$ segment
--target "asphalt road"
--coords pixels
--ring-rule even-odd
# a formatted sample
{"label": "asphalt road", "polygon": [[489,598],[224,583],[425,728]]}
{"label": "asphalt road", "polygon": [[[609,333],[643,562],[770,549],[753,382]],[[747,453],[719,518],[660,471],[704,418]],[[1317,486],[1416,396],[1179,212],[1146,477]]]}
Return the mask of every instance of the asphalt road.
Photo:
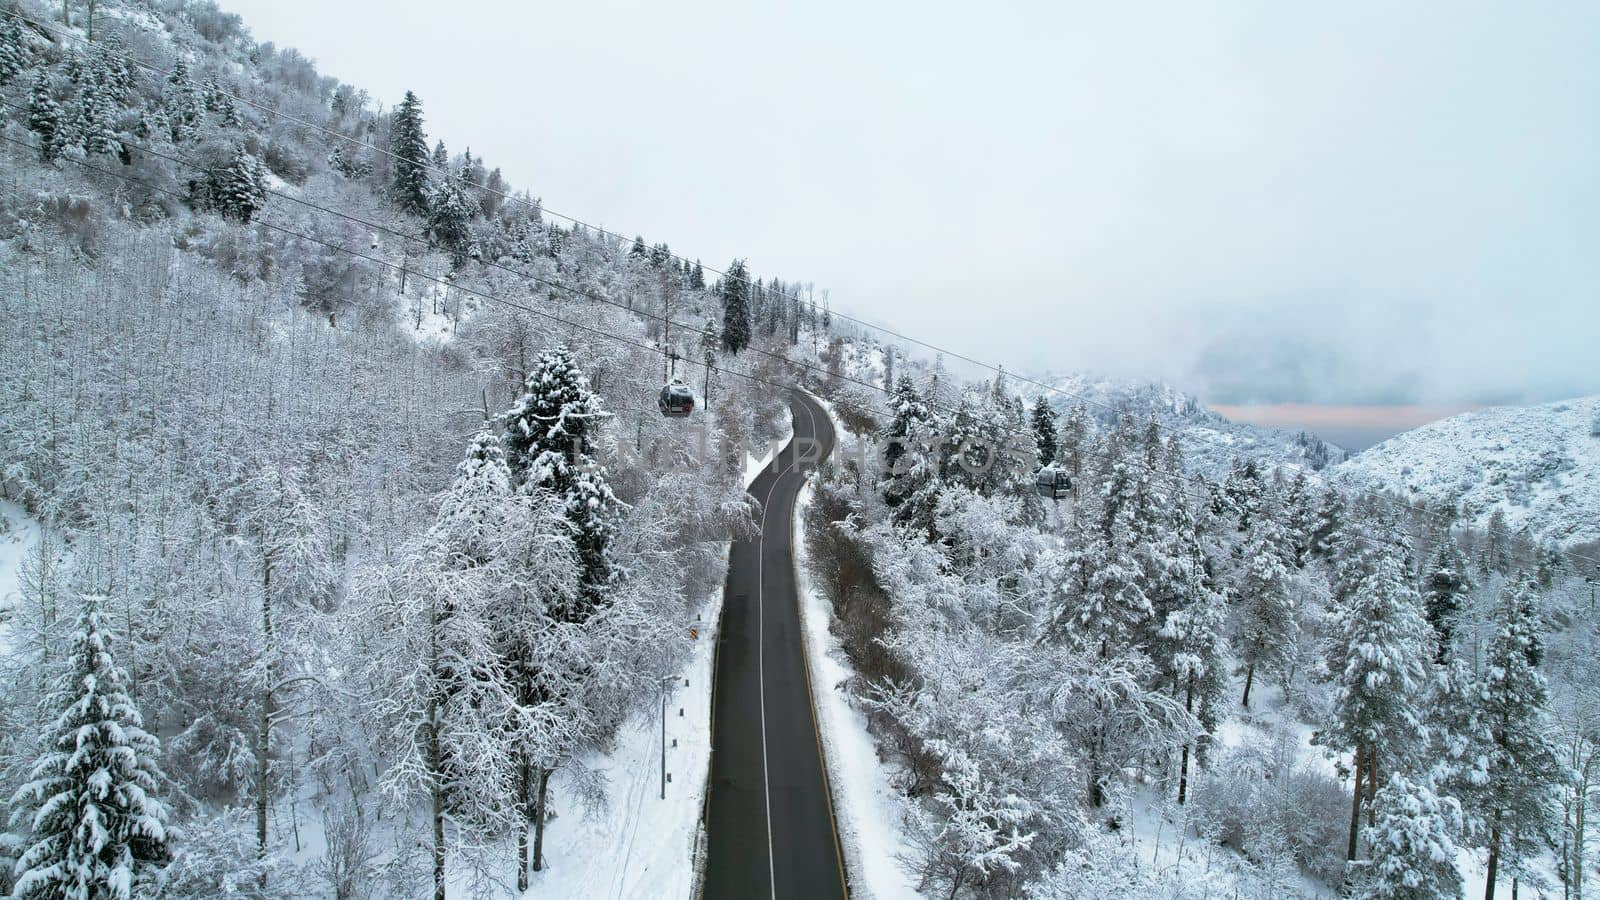
{"label": "asphalt road", "polygon": [[749,491],[764,504],[760,537],[732,544],[715,671],[710,792],[707,812],[708,854],[703,896],[709,900],[768,898],[822,900],[847,896],[811,694],[798,609],[792,541],[795,500],[808,472],[832,451],[835,437],[828,415],[814,400],[797,393],[790,402],[795,438],[755,480]]}

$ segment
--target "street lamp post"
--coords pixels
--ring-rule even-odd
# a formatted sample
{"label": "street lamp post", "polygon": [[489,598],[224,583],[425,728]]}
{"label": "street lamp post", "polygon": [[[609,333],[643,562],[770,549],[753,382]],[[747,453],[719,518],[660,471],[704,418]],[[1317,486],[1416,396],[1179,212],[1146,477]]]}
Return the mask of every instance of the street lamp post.
{"label": "street lamp post", "polygon": [[665,796],[666,770],[666,731],[665,726],[667,702],[667,685],[677,677],[669,675],[662,678],[661,689],[660,734],[661,739],[660,754],[660,791],[659,798],[664,800]]}
{"label": "street lamp post", "polygon": [[[667,747],[666,732],[667,704],[667,688],[682,676],[674,674],[660,675],[660,784],[659,799],[665,800],[665,786],[667,782],[666,751]],[[694,621],[688,625],[691,639],[697,639],[701,622],[698,614]]]}

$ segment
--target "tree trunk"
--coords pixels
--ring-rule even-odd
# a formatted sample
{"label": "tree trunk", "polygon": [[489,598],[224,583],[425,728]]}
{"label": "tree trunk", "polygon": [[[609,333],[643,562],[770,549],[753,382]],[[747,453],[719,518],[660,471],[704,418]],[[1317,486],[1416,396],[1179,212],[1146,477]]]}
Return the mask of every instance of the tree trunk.
{"label": "tree trunk", "polygon": [[1367,769],[1365,781],[1366,791],[1366,802],[1369,827],[1376,827],[1376,811],[1375,796],[1378,779],[1378,770],[1375,750],[1369,750],[1367,754]]}
{"label": "tree trunk", "polygon": [[[444,835],[444,814],[443,791],[436,777],[432,792],[433,861],[434,894],[435,900],[445,900],[446,849]],[[432,740],[434,760],[438,759],[438,743],[436,733]]]}
{"label": "tree trunk", "polygon": [[1497,808],[1494,814],[1490,834],[1490,838],[1486,868],[1486,879],[1485,900],[1494,900],[1500,852],[1500,812]]}
{"label": "tree trunk", "polygon": [[525,755],[519,767],[519,801],[523,808],[524,816],[522,827],[518,828],[518,896],[526,892],[530,884],[529,865],[529,829],[531,822],[529,799],[531,791],[531,765]]}
{"label": "tree trunk", "polygon": [[[271,582],[271,562],[264,560],[262,586],[262,622],[264,651],[267,655],[264,667],[258,734],[256,792],[257,858],[262,861],[266,858],[268,835],[268,816],[270,735],[273,711],[273,674],[272,659],[274,635],[270,598]],[[264,887],[267,881],[264,868],[259,877],[259,883]]]}
{"label": "tree trunk", "polygon": [[[439,712],[437,698],[431,690],[427,706],[428,738],[432,809],[434,900],[445,900],[446,850],[444,832],[444,811],[442,759],[439,731]],[[437,675],[440,667],[438,639],[439,619],[436,602],[430,610],[430,670]]]}
{"label": "tree trunk", "polygon": [[1242,706],[1248,710],[1249,705],[1249,700],[1255,672],[1255,664],[1251,663],[1247,669],[1247,675],[1242,700]]}
{"label": "tree trunk", "polygon": [[548,781],[551,773],[549,769],[541,767],[539,771],[535,820],[535,834],[532,867],[534,871],[541,871],[543,867],[542,850],[545,818]]}
{"label": "tree trunk", "polygon": [[[1181,750],[1180,773],[1177,802],[1180,806],[1186,802],[1188,768],[1190,753],[1190,744],[1186,741]],[[1190,676],[1186,690],[1186,711],[1192,714],[1193,710],[1193,697],[1194,679]]]}
{"label": "tree trunk", "polygon": [[1347,861],[1354,861],[1357,856],[1357,852],[1363,785],[1362,778],[1364,758],[1359,744],[1354,750],[1353,771],[1353,796],[1351,817],[1347,848]]}
{"label": "tree trunk", "polygon": [[1573,830],[1573,848],[1570,861],[1571,871],[1572,896],[1573,900],[1582,900],[1584,869],[1585,860],[1583,850],[1585,842],[1586,795],[1588,791],[1587,777],[1580,780],[1575,807]]}

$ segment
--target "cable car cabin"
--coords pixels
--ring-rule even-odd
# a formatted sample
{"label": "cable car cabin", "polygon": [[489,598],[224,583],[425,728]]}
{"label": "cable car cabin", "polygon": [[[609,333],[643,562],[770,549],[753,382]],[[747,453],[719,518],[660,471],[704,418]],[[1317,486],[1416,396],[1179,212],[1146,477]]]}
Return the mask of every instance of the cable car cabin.
{"label": "cable car cabin", "polygon": [[674,381],[664,387],[660,393],[658,405],[661,412],[666,418],[685,418],[690,416],[694,408],[695,402],[692,390],[681,382]]}
{"label": "cable car cabin", "polygon": [[1045,467],[1039,471],[1036,482],[1037,492],[1042,497],[1053,500],[1065,499],[1072,497],[1072,482],[1070,473],[1053,467]]}

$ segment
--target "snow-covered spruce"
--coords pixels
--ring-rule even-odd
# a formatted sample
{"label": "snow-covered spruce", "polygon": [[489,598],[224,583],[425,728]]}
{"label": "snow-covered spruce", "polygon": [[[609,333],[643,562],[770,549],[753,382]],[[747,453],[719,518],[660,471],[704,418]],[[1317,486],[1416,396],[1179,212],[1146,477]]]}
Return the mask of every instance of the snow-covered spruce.
{"label": "snow-covered spruce", "polygon": [[160,741],[143,730],[141,715],[127,692],[127,676],[114,660],[98,597],[88,596],[83,602],[67,665],[45,703],[58,714],[45,735],[44,752],[33,767],[32,778],[12,799],[12,826],[26,832],[25,848],[17,861],[13,896],[27,900],[94,898],[118,900],[151,893],[162,869],[171,859],[172,834],[167,827],[168,812],[158,797],[163,778],[158,766]]}

